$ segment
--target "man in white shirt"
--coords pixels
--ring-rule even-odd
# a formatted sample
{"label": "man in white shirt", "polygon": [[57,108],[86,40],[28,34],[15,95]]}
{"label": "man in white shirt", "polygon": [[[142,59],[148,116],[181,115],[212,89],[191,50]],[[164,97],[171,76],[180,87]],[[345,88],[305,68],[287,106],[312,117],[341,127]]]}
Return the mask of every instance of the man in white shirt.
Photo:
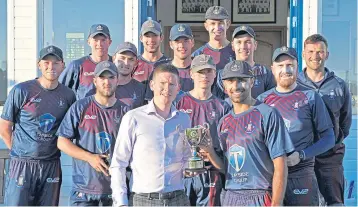
{"label": "man in white shirt", "polygon": [[[180,89],[178,70],[173,66],[169,64],[162,64],[155,69],[153,73],[153,78],[150,82],[150,87],[154,94],[153,99],[146,105],[130,111],[124,116],[119,131],[110,168],[111,178],[112,197],[114,206],[124,206],[128,205],[139,206],[185,206],[190,205],[188,197],[184,194],[183,174],[183,170],[191,153],[189,145],[184,141],[184,130],[192,125],[188,115],[177,110],[172,103]],[[126,180],[126,168],[128,165],[132,170],[132,174],[129,187],[131,193],[128,200]]]}

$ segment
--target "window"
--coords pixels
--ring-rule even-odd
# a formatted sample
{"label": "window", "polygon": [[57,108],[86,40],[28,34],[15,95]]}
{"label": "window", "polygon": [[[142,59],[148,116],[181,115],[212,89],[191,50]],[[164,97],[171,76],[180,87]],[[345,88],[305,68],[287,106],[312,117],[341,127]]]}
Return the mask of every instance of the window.
{"label": "window", "polygon": [[77,59],[90,53],[90,48],[87,43],[88,33],[91,25],[99,23],[102,23],[108,26],[111,34],[112,44],[109,50],[110,55],[112,55],[117,45],[124,41],[124,0],[110,0],[106,1],[90,0],[43,0],[41,6],[44,8],[38,10],[41,12],[40,17],[40,33],[43,37],[40,36],[40,47],[44,47],[51,44],[58,46],[63,50],[66,64],[68,64],[72,60]]}
{"label": "window", "polygon": [[0,0],[0,42],[5,45],[2,45],[0,52],[0,105],[3,105],[6,99],[7,95],[7,44],[7,0]]}
{"label": "window", "polygon": [[322,1],[322,34],[327,38],[328,44],[328,50],[330,51],[330,55],[326,65],[330,70],[334,71],[336,75],[345,80],[349,87],[352,94],[353,108],[353,114],[357,115],[357,105],[358,101],[357,92],[357,44],[357,0],[328,0],[326,1]]}

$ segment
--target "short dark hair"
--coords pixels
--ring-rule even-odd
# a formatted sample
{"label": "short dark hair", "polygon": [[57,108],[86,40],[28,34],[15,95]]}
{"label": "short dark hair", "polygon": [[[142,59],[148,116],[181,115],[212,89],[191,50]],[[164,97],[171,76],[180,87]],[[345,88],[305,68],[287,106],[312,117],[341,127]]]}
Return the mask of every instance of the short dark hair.
{"label": "short dark hair", "polygon": [[176,75],[179,79],[179,73],[176,67],[175,68],[172,64],[168,63],[162,63],[164,64],[160,64],[157,66],[156,67],[153,72],[153,80],[158,74],[166,72]]}
{"label": "short dark hair", "polygon": [[322,42],[325,44],[326,48],[328,48],[328,43],[325,37],[324,37],[320,34],[314,34],[306,38],[306,40],[304,42],[304,48],[305,48],[307,44],[313,44],[317,43]]}

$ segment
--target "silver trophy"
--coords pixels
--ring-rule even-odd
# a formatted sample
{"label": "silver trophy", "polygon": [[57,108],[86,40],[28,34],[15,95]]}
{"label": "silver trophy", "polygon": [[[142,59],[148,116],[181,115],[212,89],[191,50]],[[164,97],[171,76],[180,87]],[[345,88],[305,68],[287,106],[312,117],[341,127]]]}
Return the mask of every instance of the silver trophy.
{"label": "silver trophy", "polygon": [[198,155],[197,148],[201,142],[205,139],[207,129],[209,129],[209,125],[207,123],[203,125],[205,126],[204,127],[192,128],[187,128],[185,131],[185,139],[190,146],[191,148],[192,156],[189,158],[188,163],[188,167],[184,169],[186,170],[184,171],[193,172],[202,172],[207,170],[204,167],[204,162]]}

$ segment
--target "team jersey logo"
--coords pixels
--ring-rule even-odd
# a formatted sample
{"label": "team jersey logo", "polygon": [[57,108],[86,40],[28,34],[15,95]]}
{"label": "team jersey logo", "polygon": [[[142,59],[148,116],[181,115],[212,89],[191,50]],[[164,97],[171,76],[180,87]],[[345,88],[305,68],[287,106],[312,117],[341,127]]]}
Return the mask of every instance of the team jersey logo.
{"label": "team jersey logo", "polygon": [[52,115],[49,113],[47,113],[39,117],[39,127],[42,132],[46,133],[50,132],[53,127],[56,120],[56,118]]}
{"label": "team jersey logo", "polygon": [[245,148],[242,147],[236,144],[233,144],[229,149],[229,161],[230,165],[234,168],[236,172],[239,172],[242,168],[245,162],[246,155]]}
{"label": "team jersey logo", "polygon": [[333,100],[334,98],[335,100],[335,93],[333,89],[332,89],[329,94],[329,99]]}
{"label": "team jersey logo", "polygon": [[256,78],[254,82],[254,86],[256,86],[256,87],[260,85],[260,81]]}
{"label": "team jersey logo", "polygon": [[299,103],[296,101],[293,105],[293,109],[296,110],[300,109],[299,108]]}
{"label": "team jersey logo", "polygon": [[42,99],[40,98],[34,98],[34,97],[30,99],[30,102],[33,103],[40,103]]}
{"label": "team jersey logo", "polygon": [[133,100],[137,100],[137,96],[135,92],[134,91],[132,98]]}
{"label": "team jersey logo", "polygon": [[248,124],[245,128],[246,133],[251,134],[255,129],[256,128],[255,125],[254,126],[250,120],[250,124],[249,122]]}
{"label": "team jersey logo", "polygon": [[101,132],[97,134],[96,135],[96,146],[100,153],[105,153],[110,149],[112,141],[112,137],[106,132]]}
{"label": "team jersey logo", "polygon": [[192,109],[180,109],[179,111],[189,114],[192,113]]}
{"label": "team jersey logo", "polygon": [[217,112],[213,111],[209,113],[209,115],[211,119],[215,119],[216,115],[216,113]]}
{"label": "team jersey logo", "polygon": [[64,99],[59,98],[61,99],[58,101],[58,104],[59,108],[64,108],[65,104],[66,103],[62,100]]}
{"label": "team jersey logo", "polygon": [[91,120],[93,120],[97,118],[97,116],[95,115],[87,115],[89,114],[85,115],[84,119]]}

